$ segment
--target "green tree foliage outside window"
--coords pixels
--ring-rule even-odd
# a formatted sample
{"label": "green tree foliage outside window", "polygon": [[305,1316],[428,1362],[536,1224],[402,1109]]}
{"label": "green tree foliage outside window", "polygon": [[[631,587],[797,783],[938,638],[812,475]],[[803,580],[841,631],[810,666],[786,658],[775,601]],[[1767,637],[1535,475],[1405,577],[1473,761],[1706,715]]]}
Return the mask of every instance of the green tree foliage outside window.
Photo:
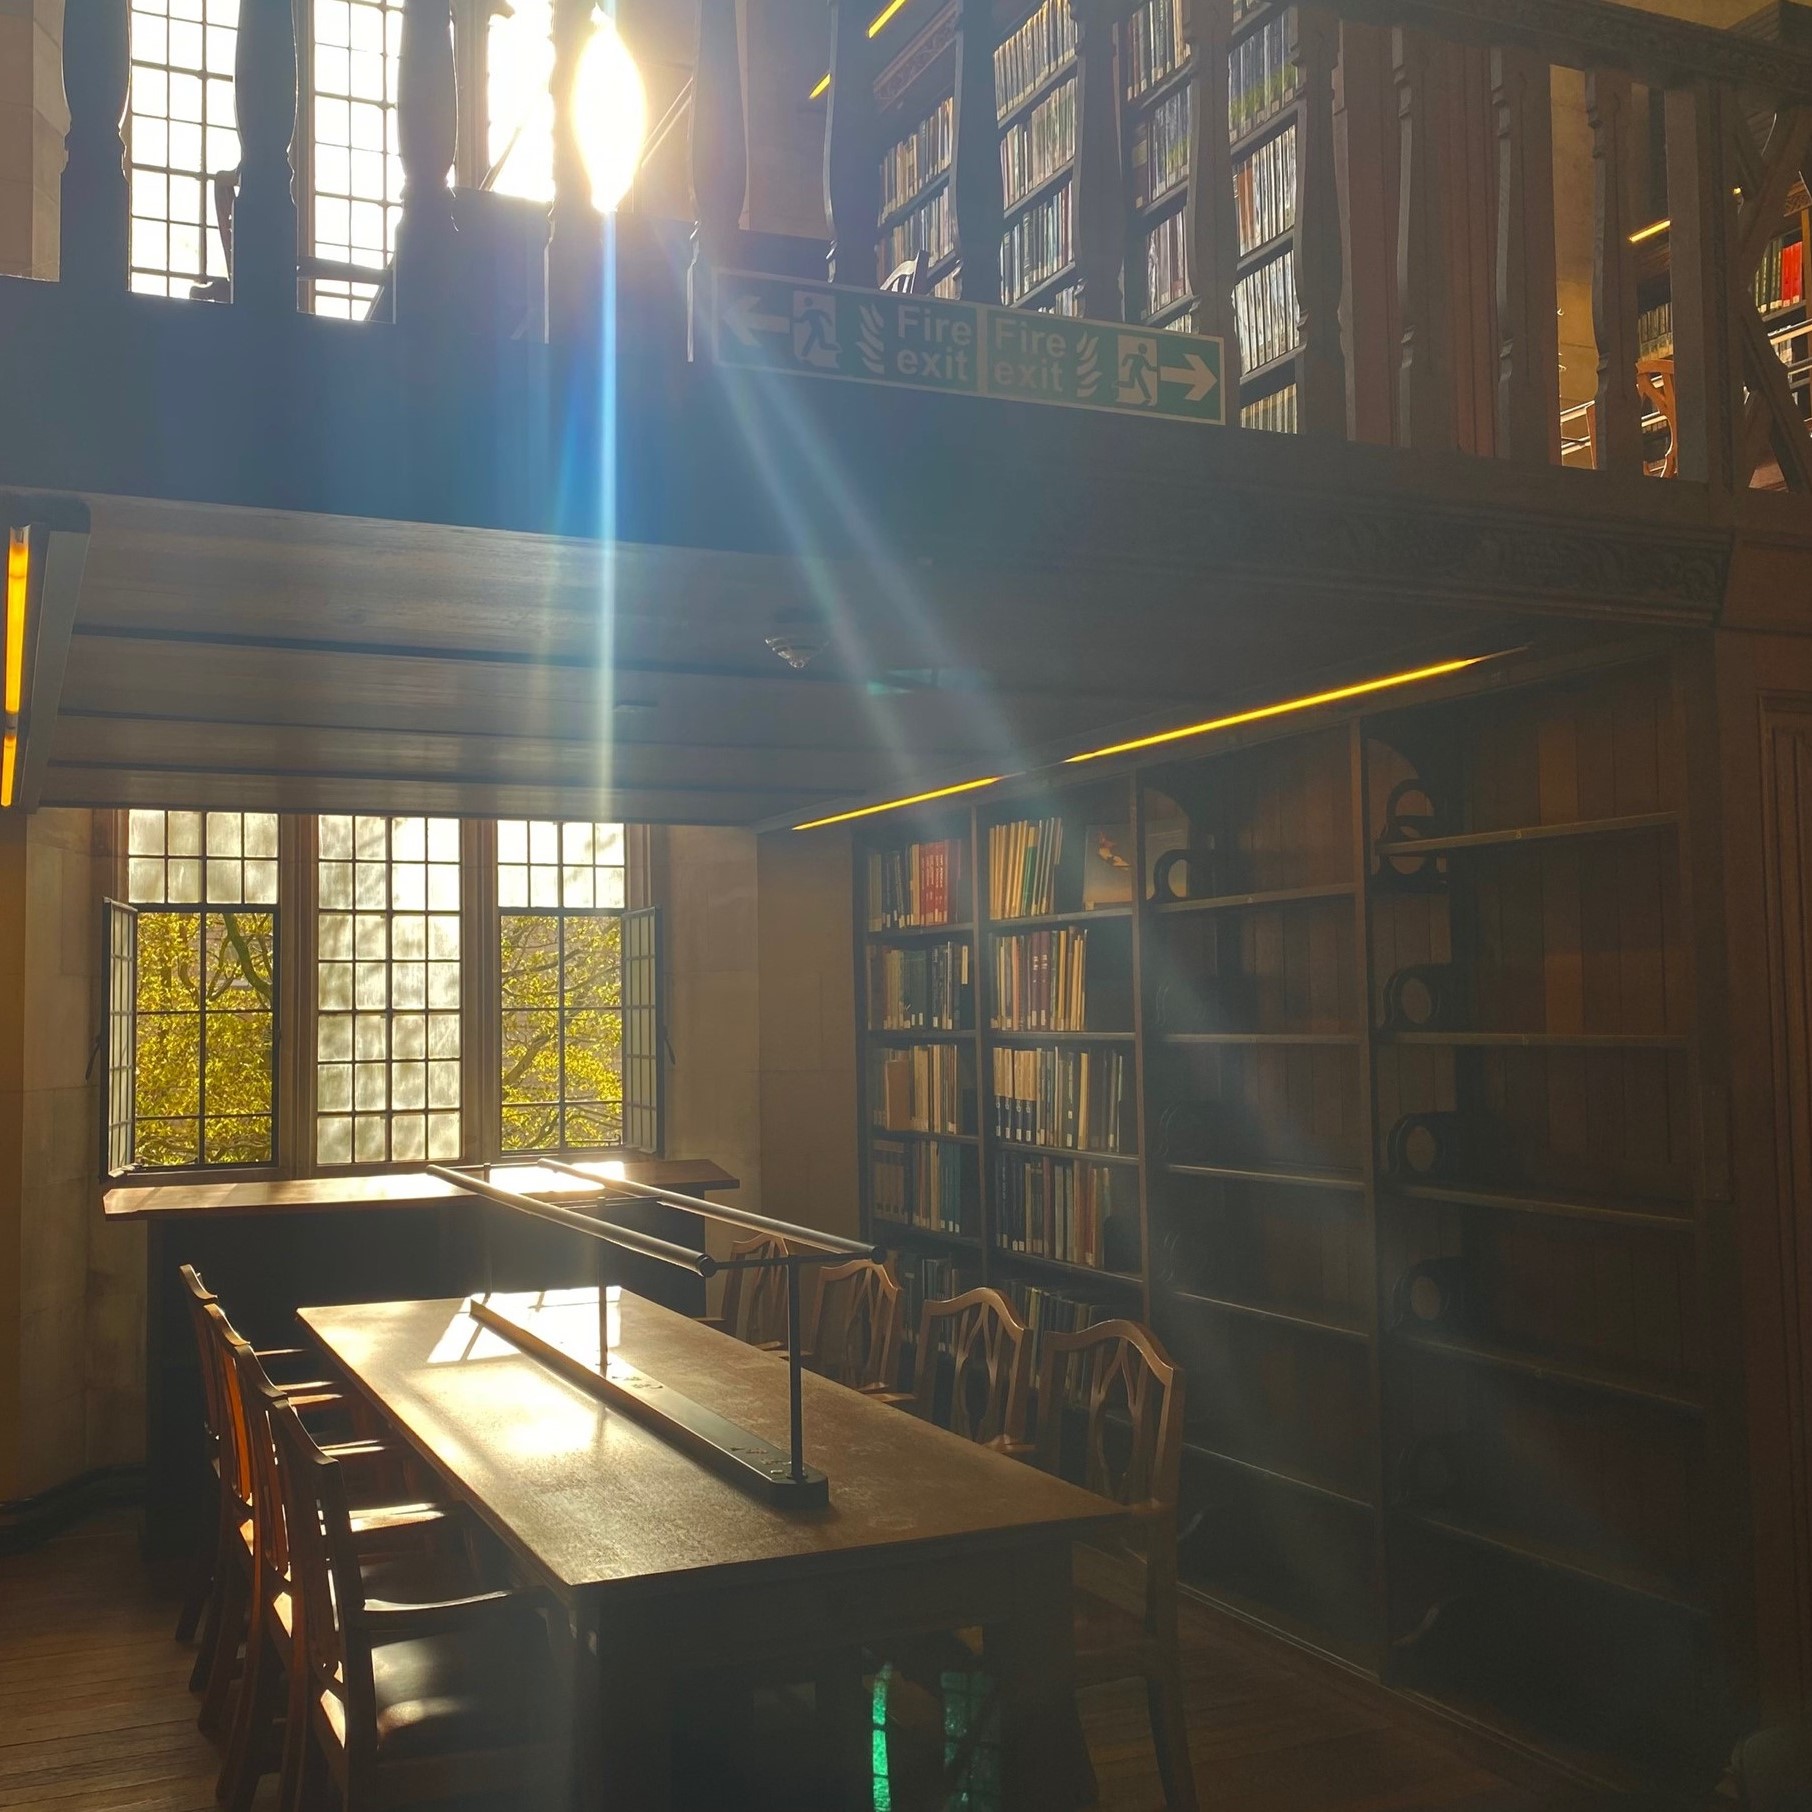
{"label": "green tree foliage outside window", "polygon": [[275,951],[275,918],[269,911],[200,910],[144,911],[138,920],[134,1089],[137,1166],[150,1168],[269,1163],[273,1158],[272,1099]]}
{"label": "green tree foliage outside window", "polygon": [[509,1152],[534,1152],[616,1145],[623,1134],[622,996],[622,920],[617,913],[505,912],[501,919],[502,1038],[502,1147]]}

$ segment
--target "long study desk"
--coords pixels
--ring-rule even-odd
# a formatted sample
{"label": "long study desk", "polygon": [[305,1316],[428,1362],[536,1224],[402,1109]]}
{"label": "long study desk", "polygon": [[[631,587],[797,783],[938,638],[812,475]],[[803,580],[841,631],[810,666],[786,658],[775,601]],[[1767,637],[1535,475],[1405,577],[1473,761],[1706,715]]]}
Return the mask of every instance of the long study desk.
{"label": "long study desk", "polygon": [[[981,1626],[1000,1691],[1002,1812],[1055,1812],[1074,1803],[1077,1786],[1070,1551],[1073,1540],[1111,1527],[1123,1514],[1116,1505],[810,1374],[804,1379],[806,1460],[831,1476],[831,1504],[820,1510],[780,1509],[764,1504],[472,1320],[462,1299],[303,1309],[300,1320],[378,1413],[505,1544],[527,1576],[559,1598],[580,1638],[576,1740],[592,1805],[661,1812],[671,1804],[671,1719],[682,1678],[702,1670],[820,1656],[924,1632]],[[612,1354],[777,1444],[788,1438],[787,1368],[782,1360],[623,1291]],[[536,1330],[571,1351],[596,1338],[596,1294],[572,1291]]]}

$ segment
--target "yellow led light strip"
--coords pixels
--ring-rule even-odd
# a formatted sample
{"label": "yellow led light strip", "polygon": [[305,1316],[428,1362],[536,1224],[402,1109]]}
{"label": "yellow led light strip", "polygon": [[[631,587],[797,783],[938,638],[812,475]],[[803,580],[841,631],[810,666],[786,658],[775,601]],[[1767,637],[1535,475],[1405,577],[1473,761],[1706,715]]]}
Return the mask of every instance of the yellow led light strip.
{"label": "yellow led light strip", "polygon": [[[887,0],[887,3],[866,28],[866,36],[871,39],[875,38],[905,5],[907,0]],[[827,71],[810,92],[808,99],[815,100],[823,96],[830,89],[832,78],[831,73]]]}
{"label": "yellow led light strip", "polygon": [[1001,775],[971,780],[942,788],[859,808],[794,825],[794,831],[804,831],[837,824],[985,788],[997,784]]}
{"label": "yellow led light strip", "polygon": [[10,529],[7,552],[4,635],[4,674],[0,689],[0,705],[4,711],[4,730],[0,737],[0,808],[11,807],[15,795],[20,715],[22,710],[30,547],[27,528],[17,527]]}
{"label": "yellow led light strip", "polygon": [[1460,658],[1288,700],[1080,753],[1066,758],[1065,766],[1156,746],[1298,712],[1460,672],[1488,660],[1500,658],[1502,653]]}

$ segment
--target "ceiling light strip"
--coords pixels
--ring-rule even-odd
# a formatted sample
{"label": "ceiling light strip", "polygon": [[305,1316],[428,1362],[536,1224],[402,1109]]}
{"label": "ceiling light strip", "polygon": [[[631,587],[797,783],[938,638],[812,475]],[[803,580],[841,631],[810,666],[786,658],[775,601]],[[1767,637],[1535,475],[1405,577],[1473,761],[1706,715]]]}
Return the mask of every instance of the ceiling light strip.
{"label": "ceiling light strip", "polygon": [[0,686],[0,707],[4,712],[4,721],[0,728],[0,809],[12,806],[16,787],[20,720],[23,707],[24,671],[30,555],[29,529],[13,526],[8,534],[4,623],[4,663]]}
{"label": "ceiling light strip", "polygon": [[946,787],[859,808],[797,824],[792,827],[796,831],[811,830],[900,809],[993,786],[1003,777],[995,776],[970,780]]}
{"label": "ceiling light strip", "polygon": [[[869,39],[874,39],[902,9],[907,0],[887,0],[887,3],[866,28],[866,34]],[[810,92],[808,99],[816,101],[830,89],[833,75],[827,71]]]}

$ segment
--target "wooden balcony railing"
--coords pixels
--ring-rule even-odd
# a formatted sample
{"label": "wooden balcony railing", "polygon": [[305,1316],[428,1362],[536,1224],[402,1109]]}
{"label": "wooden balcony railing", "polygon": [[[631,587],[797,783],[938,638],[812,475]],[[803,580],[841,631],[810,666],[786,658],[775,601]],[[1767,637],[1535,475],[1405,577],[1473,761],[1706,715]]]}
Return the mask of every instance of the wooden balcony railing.
{"label": "wooden balcony railing", "polygon": [[[1573,457],[1628,476],[1661,469],[1728,494],[1759,483],[1812,492],[1804,370],[1783,360],[1779,327],[1757,309],[1752,283],[1812,149],[1812,55],[1787,45],[1680,23],[1600,0],[1324,0],[1291,8],[1291,52],[1300,77],[1295,242],[1297,422],[1302,433],[1551,465],[1563,458],[1556,316],[1554,66],[1584,71],[1594,198],[1591,303],[1599,372],[1595,396],[1568,419]],[[272,314],[296,307],[299,270],[290,149],[298,110],[291,0],[242,0],[236,74],[242,160],[233,225],[231,305]],[[450,0],[406,0],[397,114],[405,183],[395,264],[385,279],[398,324],[428,323],[461,306],[451,175],[459,114]],[[126,0],[67,8],[64,63],[71,120],[64,183],[62,281],[98,294],[126,291],[128,206],[121,128],[129,71]],[[1125,312],[1134,233],[1122,157],[1123,75],[1116,62],[1129,0],[1068,0],[1077,30],[1076,277],[1085,314],[1115,320]],[[1184,237],[1197,330],[1224,336],[1233,396],[1240,376],[1234,295],[1240,272],[1228,127],[1231,0],[1181,0],[1194,121]],[[828,0],[830,85],[825,160],[830,279],[873,287],[884,119],[875,86],[888,45],[867,32],[873,0]],[[949,0],[954,36],[953,201],[962,296],[997,302],[1003,214],[992,53],[1019,10],[988,0]],[[748,166],[736,0],[702,0],[689,118],[696,260],[708,266],[760,262],[762,246],[741,228]],[[600,232],[574,130],[573,87],[593,0],[556,0],[554,189],[546,251],[545,332],[555,341],[596,331]],[[1629,205],[1634,110],[1642,94],[1664,117],[1673,346],[1660,364],[1639,342],[1638,220]],[[1665,458],[1654,456],[1655,422],[1665,420]]]}

